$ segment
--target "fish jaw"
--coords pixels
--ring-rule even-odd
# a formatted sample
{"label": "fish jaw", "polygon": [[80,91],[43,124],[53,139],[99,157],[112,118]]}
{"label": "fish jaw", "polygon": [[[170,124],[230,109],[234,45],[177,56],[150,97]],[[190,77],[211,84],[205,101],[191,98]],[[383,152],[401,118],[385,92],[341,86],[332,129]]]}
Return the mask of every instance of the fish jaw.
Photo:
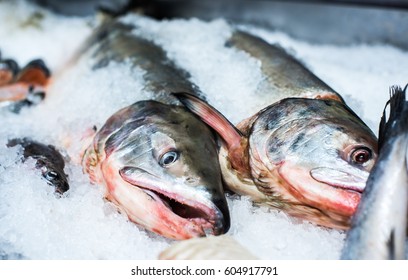
{"label": "fish jaw", "polygon": [[317,181],[342,189],[350,190],[355,191],[361,193],[364,191],[369,174],[369,172],[363,170],[359,170],[359,174],[357,174],[351,170],[350,171],[330,168],[326,167],[316,167],[318,168],[313,168],[310,172],[311,177]]}
{"label": "fish jaw", "polygon": [[340,184],[330,184],[326,182],[315,180],[308,169],[289,162],[284,162],[279,168],[278,172],[282,179],[286,182],[289,187],[287,190],[296,199],[301,203],[319,209],[324,212],[332,213],[346,217],[351,217],[354,213],[357,207],[361,197],[361,192],[353,186],[340,186]]}
{"label": "fish jaw", "polygon": [[[101,173],[103,174],[107,192],[106,197],[114,203],[123,211],[127,214],[130,220],[141,225],[147,229],[164,236],[168,238],[180,240],[196,237],[205,236],[207,233],[217,235],[225,232],[222,227],[224,218],[221,212],[215,205],[204,199],[190,198],[186,198],[176,193],[164,192],[158,185],[154,185],[153,180],[145,179],[135,180],[125,175],[127,169],[123,169],[112,161],[107,160],[101,164]],[[183,217],[176,214],[169,205],[166,200],[172,199],[200,213],[197,217]]]}

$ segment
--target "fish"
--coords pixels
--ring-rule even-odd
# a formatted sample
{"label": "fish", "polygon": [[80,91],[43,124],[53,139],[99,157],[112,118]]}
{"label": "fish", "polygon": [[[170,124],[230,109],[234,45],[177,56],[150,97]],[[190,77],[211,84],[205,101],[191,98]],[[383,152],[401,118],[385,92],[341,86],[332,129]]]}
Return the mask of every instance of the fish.
{"label": "fish", "polygon": [[39,104],[45,97],[45,89],[50,77],[50,71],[42,59],[36,59],[31,61],[22,69],[20,69],[17,63],[11,59],[0,60],[0,107],[5,107],[14,113],[18,113],[24,107]]}
{"label": "fish", "polygon": [[28,138],[15,138],[8,141],[7,146],[10,147],[21,146],[23,150],[23,162],[29,158],[35,159],[35,167],[41,171],[41,175],[43,179],[47,182],[47,184],[55,188],[55,193],[60,196],[69,190],[68,175],[64,172],[65,162],[63,157],[60,153],[54,146],[50,145],[43,144]]}
{"label": "fish", "polygon": [[[403,90],[398,85],[390,88],[390,99],[386,104],[380,123],[379,134],[379,157],[370,174],[360,202],[351,222],[351,228],[347,233],[340,259],[356,260],[361,259],[405,259],[405,255],[407,228],[408,200],[408,166],[407,162],[408,146],[408,101],[406,101],[406,86]],[[386,113],[389,106],[389,114]]]}
{"label": "fish", "polygon": [[259,259],[255,255],[229,235],[222,235],[218,236],[210,236],[191,239],[177,242],[173,244],[160,253],[158,257],[159,260],[255,260]]}
{"label": "fish", "polygon": [[198,97],[185,93],[175,93],[176,97],[188,108],[216,131],[222,140],[219,152],[219,159],[224,180],[228,188],[235,193],[248,196],[257,204],[264,205],[282,210],[295,217],[326,227],[340,229],[349,229],[350,219],[357,207],[370,171],[377,157],[377,138],[367,126],[345,103],[342,97],[281,48],[269,44],[257,37],[242,31],[236,31],[227,45],[247,52],[252,56],[261,61],[261,68],[266,78],[263,90],[270,95],[271,104],[248,118],[243,120],[235,126],[213,106]]}
{"label": "fish", "polygon": [[230,226],[230,219],[228,207],[223,188],[222,178],[217,153],[217,145],[215,135],[209,127],[187,109],[170,93],[180,91],[186,91],[196,95],[202,95],[197,86],[188,81],[188,73],[179,68],[169,59],[162,48],[150,41],[134,33],[135,27],[114,20],[106,23],[90,38],[80,52],[93,58],[93,69],[104,67],[111,61],[132,63],[133,67],[144,70],[145,89],[153,93],[153,99],[138,101],[114,113],[96,133],[82,158],[83,171],[88,174],[92,182],[104,186],[105,198],[117,206],[121,212],[126,214],[130,220],[148,230],[171,239],[186,239],[210,234],[217,235],[227,232]]}

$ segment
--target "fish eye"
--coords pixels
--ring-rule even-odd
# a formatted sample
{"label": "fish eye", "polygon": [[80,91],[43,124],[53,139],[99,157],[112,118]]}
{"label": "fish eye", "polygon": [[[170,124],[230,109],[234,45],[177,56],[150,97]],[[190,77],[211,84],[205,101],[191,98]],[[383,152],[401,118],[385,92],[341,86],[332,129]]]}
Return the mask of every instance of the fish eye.
{"label": "fish eye", "polygon": [[44,175],[46,180],[50,180],[48,181],[55,180],[58,176],[58,174],[57,173],[53,171],[48,171],[50,172],[46,172]]}
{"label": "fish eye", "polygon": [[360,147],[356,149],[351,153],[351,160],[353,163],[360,164],[360,165],[365,163],[371,159],[372,157],[372,153],[370,149],[366,147]]}
{"label": "fish eye", "polygon": [[177,151],[172,150],[165,153],[161,156],[159,160],[159,164],[163,167],[166,167],[172,164],[178,160],[179,156],[179,152]]}

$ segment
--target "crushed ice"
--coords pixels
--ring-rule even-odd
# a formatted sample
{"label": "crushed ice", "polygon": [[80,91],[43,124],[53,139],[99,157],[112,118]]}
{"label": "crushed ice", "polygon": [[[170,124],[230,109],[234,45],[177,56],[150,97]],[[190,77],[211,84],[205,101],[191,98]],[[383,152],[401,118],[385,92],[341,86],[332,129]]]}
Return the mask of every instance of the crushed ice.
{"label": "crushed ice", "polygon": [[[0,2],[0,49],[4,57],[13,57],[22,65],[34,58],[43,58],[54,74],[45,102],[34,108],[24,109],[19,116],[1,110],[0,146],[0,258],[57,259],[154,259],[171,241],[143,230],[118,213],[113,205],[103,200],[103,189],[91,184],[78,165],[76,156],[81,148],[78,139],[92,126],[100,127],[113,112],[138,100],[149,99],[150,93],[143,89],[143,71],[129,67],[126,63],[110,63],[108,67],[92,71],[88,59],[82,59],[73,66],[65,66],[80,44],[91,32],[96,19],[58,16],[23,1]],[[171,59],[191,73],[191,79],[208,95],[208,100],[235,123],[267,105],[262,93],[257,92],[262,79],[259,62],[238,51],[225,47],[224,42],[231,32],[231,26],[222,19],[206,22],[195,19],[183,20],[157,21],[139,16],[126,16],[123,21],[137,23],[139,33],[163,46]],[[349,105],[376,131],[378,120],[388,95],[388,87],[394,84],[404,85],[408,76],[408,69],[395,66],[408,64],[408,53],[390,46],[376,46],[360,45],[344,47],[325,45],[314,45],[296,40],[280,32],[273,32],[252,26],[240,26],[262,37],[269,42],[278,42],[299,58],[320,77],[344,96]],[[254,207],[248,199],[229,195],[232,224],[230,234],[259,257],[265,259],[335,259],[339,257],[345,234],[339,231],[324,229],[289,217],[283,213],[269,209]],[[5,144],[9,138],[26,136],[61,149],[68,161],[66,168],[71,188],[62,199],[55,198],[51,187],[43,181],[30,160],[20,163],[18,147],[6,148]]]}

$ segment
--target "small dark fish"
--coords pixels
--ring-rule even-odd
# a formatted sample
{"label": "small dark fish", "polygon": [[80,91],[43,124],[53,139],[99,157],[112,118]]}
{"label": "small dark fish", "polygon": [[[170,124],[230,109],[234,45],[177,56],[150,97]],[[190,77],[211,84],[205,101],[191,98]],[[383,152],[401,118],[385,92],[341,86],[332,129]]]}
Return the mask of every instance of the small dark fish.
{"label": "small dark fish", "polygon": [[[379,136],[379,157],[370,174],[359,205],[352,219],[350,231],[348,231],[341,257],[343,259],[405,259],[405,254],[407,227],[408,201],[408,103],[406,99],[406,87],[403,91],[400,87],[392,87],[391,92],[391,97],[386,106],[380,123]],[[390,110],[388,119],[386,111],[388,105]]]}
{"label": "small dark fish", "polygon": [[215,136],[209,127],[191,113],[170,93],[176,91],[187,91],[195,95],[201,94],[198,88],[189,81],[187,73],[176,66],[167,56],[164,50],[152,42],[141,37],[132,32],[135,27],[117,22],[110,22],[100,28],[88,42],[86,47],[80,52],[93,58],[95,69],[104,67],[111,61],[131,63],[133,67],[145,70],[145,88],[154,94],[153,100],[139,101],[120,110],[111,116],[93,138],[83,157],[83,166],[93,182],[104,185],[107,199],[112,202],[134,222],[149,230],[173,239],[186,239],[204,235],[208,232],[217,235],[225,233],[229,229],[230,220],[227,202],[224,194],[220,167],[218,161]]}
{"label": "small dark fish", "polygon": [[65,164],[64,160],[60,153],[56,150],[54,146],[49,145],[45,145],[41,143],[31,140],[27,138],[21,139],[13,139],[8,141],[7,147],[13,147],[19,145],[21,145],[23,149],[23,156],[25,161],[28,158],[33,158],[36,162],[35,167],[41,171],[43,177],[47,183],[55,188],[55,193],[62,194],[69,190],[69,186],[67,176],[64,172],[64,168]]}
{"label": "small dark fish", "polygon": [[244,120],[235,127],[222,114],[205,102],[194,96],[184,93],[175,94],[183,104],[219,133],[223,141],[219,154],[219,158],[224,179],[231,190],[242,195],[249,195],[254,202],[283,210],[292,215],[328,227],[347,229],[352,215],[356,209],[370,171],[376,158],[377,148],[377,141],[375,136],[359,117],[344,103],[342,97],[324,83],[299,62],[280,48],[269,44],[257,37],[237,30],[232,37],[228,44],[246,52],[261,62],[263,72],[267,83],[263,85],[271,104],[253,116]]}
{"label": "small dark fish", "polygon": [[6,107],[17,114],[23,107],[38,104],[45,98],[45,89],[50,75],[50,71],[41,59],[34,60],[28,63],[23,69],[19,70],[17,63],[13,60],[8,59],[0,61],[0,107]]}

